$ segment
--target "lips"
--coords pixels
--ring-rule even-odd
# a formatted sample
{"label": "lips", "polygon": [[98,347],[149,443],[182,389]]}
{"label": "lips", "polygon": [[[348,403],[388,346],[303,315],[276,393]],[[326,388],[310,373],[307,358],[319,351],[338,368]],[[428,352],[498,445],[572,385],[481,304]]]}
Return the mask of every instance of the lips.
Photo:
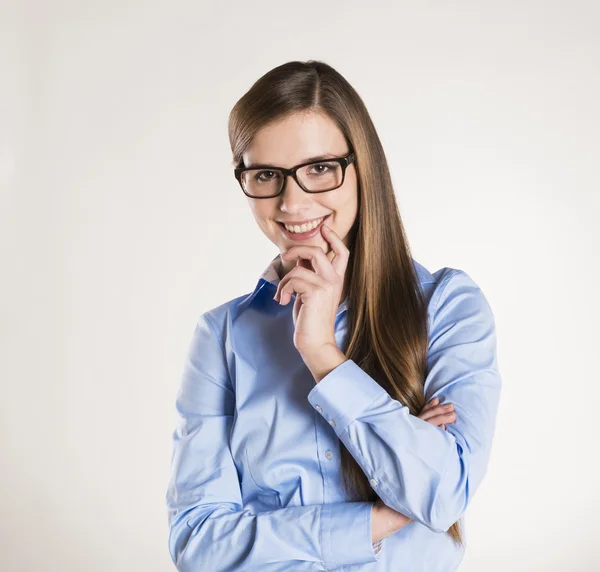
{"label": "lips", "polygon": [[329,217],[331,213],[328,214],[320,217],[316,217],[312,219],[305,220],[301,222],[287,222],[277,221],[279,225],[284,226],[285,226],[286,223],[288,226],[301,226],[304,224],[312,223],[313,222],[320,219],[323,219],[323,221],[328,217]]}
{"label": "lips", "polygon": [[[330,217],[331,213],[324,217],[317,227],[306,232],[302,233],[294,233],[286,229],[284,224],[278,221],[278,223],[283,233],[288,239],[293,240],[301,240],[311,238],[317,235],[320,231],[322,224]],[[318,220],[319,216],[315,219],[310,220]]]}

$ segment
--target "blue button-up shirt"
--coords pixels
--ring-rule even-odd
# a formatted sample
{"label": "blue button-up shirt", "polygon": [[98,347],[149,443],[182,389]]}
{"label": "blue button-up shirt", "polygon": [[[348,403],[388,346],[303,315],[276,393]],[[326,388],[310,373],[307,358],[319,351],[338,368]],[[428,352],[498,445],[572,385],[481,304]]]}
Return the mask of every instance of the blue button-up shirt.
{"label": "blue button-up shirt", "polygon": [[[179,422],[174,432],[170,479],[166,494],[169,528],[169,552],[179,572],[236,571],[343,570],[426,572],[453,572],[462,559],[464,548],[455,544],[446,530],[459,518],[465,541],[464,512],[483,479],[490,454],[501,385],[496,356],[496,333],[493,313],[482,291],[465,271],[445,267],[433,273],[412,260],[428,304],[429,345],[427,374],[424,385],[426,402],[438,395],[441,402],[453,402],[457,420],[442,429],[413,415],[352,360],[344,361],[317,384],[293,344],[293,301],[283,307],[273,299],[280,278],[281,262],[278,254],[262,274],[254,291],[203,313],[195,326],[176,399]],[[414,520],[376,545],[372,544],[371,519],[373,502],[346,502],[342,491],[339,440],[348,448],[385,504]],[[339,306],[335,323],[336,342],[343,348],[347,333],[347,298]]]}

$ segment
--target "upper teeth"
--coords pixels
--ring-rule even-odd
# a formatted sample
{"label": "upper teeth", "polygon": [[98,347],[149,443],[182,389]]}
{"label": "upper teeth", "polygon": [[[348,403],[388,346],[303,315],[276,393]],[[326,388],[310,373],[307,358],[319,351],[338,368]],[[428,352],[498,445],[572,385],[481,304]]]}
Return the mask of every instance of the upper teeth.
{"label": "upper teeth", "polygon": [[313,229],[321,223],[325,217],[320,218],[315,220],[311,222],[300,225],[296,225],[292,226],[286,224],[284,225],[287,230],[291,232],[298,233],[303,233]]}

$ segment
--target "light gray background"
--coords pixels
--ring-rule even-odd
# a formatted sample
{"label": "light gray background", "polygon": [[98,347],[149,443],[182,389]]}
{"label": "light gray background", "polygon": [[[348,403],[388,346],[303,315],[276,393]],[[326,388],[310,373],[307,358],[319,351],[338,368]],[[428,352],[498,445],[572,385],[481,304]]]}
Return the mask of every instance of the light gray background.
{"label": "light gray background", "polygon": [[260,232],[232,173],[226,127],[229,109],[261,74],[291,59],[323,59],[344,74],[365,100],[386,150],[414,257],[432,271],[444,266],[465,269],[482,288],[496,313],[503,389],[493,453],[486,478],[467,512],[467,550],[461,572],[600,570],[598,467],[598,257],[600,85],[599,3],[595,2],[517,1],[505,2],[285,2],[34,1],[3,1],[0,14],[0,135],[1,371],[0,569],[10,571],[156,572],[174,570],[168,554],[165,494],[169,473],[171,434],[176,422],[174,403],[186,349],[199,313],[250,291],[277,250]]}

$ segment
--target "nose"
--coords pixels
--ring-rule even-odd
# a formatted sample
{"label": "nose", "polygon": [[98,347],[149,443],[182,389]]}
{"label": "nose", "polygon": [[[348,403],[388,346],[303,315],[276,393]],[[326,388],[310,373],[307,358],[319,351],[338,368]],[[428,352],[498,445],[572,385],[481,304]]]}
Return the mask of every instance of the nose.
{"label": "nose", "polygon": [[309,208],[311,200],[310,193],[305,192],[297,183],[293,176],[289,175],[285,178],[283,191],[280,196],[280,208],[282,212],[298,214]]}

